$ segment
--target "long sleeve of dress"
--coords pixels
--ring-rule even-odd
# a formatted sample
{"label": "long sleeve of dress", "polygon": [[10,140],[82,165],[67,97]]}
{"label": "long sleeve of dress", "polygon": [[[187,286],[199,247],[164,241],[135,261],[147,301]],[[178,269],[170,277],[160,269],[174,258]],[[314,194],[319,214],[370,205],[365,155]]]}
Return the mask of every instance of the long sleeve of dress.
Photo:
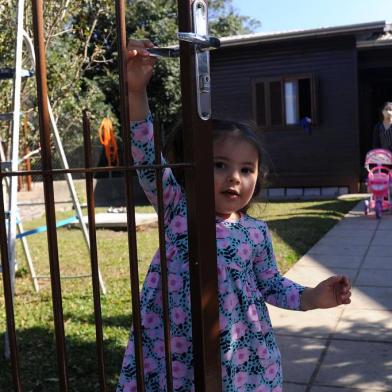
{"label": "long sleeve of dress", "polygon": [[282,276],[277,267],[271,240],[267,226],[265,224],[265,227],[262,231],[264,238],[259,255],[255,258],[254,269],[257,281],[257,286],[265,301],[270,304],[284,309],[299,310],[300,308],[300,297],[305,287],[290,280]]}
{"label": "long sleeve of dress", "polygon": [[[135,165],[149,165],[155,163],[155,153],[152,115],[149,113],[145,120],[131,123],[132,154]],[[170,211],[174,211],[174,206],[180,201],[183,196],[183,192],[181,187],[177,182],[170,168],[164,169],[162,178],[163,182],[164,215],[166,223],[170,218]],[[138,172],[139,181],[147,197],[157,211],[157,193],[156,174],[154,169],[141,169],[136,172]],[[165,164],[163,157],[160,163]]]}

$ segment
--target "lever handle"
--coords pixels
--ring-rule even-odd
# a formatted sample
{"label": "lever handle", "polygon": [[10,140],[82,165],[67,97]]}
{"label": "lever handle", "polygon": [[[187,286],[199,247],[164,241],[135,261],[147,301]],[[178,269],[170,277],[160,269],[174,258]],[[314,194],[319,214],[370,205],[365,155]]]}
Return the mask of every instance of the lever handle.
{"label": "lever handle", "polygon": [[193,43],[193,44],[198,46],[201,50],[207,50],[216,49],[220,47],[220,41],[218,38],[214,37],[204,36],[196,33],[186,32],[178,32],[177,35],[179,40],[188,42]]}

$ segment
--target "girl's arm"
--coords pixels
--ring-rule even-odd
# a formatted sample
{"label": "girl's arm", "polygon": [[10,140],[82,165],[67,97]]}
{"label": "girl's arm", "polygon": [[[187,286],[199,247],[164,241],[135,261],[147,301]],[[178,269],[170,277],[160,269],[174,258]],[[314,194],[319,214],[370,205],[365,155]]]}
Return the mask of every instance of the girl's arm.
{"label": "girl's arm", "polygon": [[265,239],[263,244],[261,246],[260,254],[255,258],[254,267],[254,271],[256,275],[258,288],[266,302],[281,308],[295,310],[301,310],[301,294],[306,288],[282,276],[277,267],[271,240],[267,225],[265,225],[260,229]]}
{"label": "girl's arm", "polygon": [[[135,165],[149,165],[155,163],[154,137],[152,119],[149,109],[146,87],[152,75],[153,69],[156,59],[147,52],[146,48],[154,46],[149,40],[130,40],[128,44],[127,73],[127,78],[129,102],[129,110],[131,125],[132,154]],[[176,181],[170,169],[165,169],[163,173],[164,204],[166,220],[170,214],[168,214],[182,197],[182,189]],[[138,170],[138,174],[141,185],[152,205],[157,209],[157,191],[155,170]],[[162,164],[166,163],[162,158]]]}
{"label": "girl's arm", "polygon": [[[131,124],[132,154],[135,165],[150,165],[155,163],[155,156],[154,139],[152,117],[149,112],[143,121],[133,121]],[[171,169],[167,168],[163,172],[162,181],[163,189],[164,213],[166,223],[170,218],[170,213],[183,197],[183,191],[181,187],[177,182],[173,174]],[[156,175],[155,170],[147,169],[141,169],[137,171],[139,177],[139,181],[145,193],[153,207],[157,210],[157,192]],[[165,160],[162,158],[160,163],[165,164]]]}
{"label": "girl's arm", "polygon": [[277,268],[271,240],[267,226],[265,226],[265,232],[263,232],[265,240],[260,255],[256,257],[254,267],[257,279],[258,287],[266,302],[281,308],[306,311],[313,309],[324,309],[334,307],[343,304],[349,304],[351,301],[351,285],[347,277],[343,276],[333,276],[321,282],[314,288],[305,287],[294,282],[282,276]]}

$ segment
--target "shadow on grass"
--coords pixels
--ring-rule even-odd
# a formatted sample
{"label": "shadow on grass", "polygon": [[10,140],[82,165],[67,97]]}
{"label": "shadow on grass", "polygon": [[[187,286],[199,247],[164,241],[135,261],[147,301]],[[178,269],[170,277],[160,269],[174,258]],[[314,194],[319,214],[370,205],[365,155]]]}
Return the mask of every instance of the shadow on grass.
{"label": "shadow on grass", "polygon": [[[32,328],[18,331],[17,335],[22,384],[24,391],[39,392],[59,391],[58,372],[53,331],[41,328]],[[88,392],[100,390],[99,383],[97,359],[95,342],[84,342],[74,337],[66,337],[66,349],[68,365],[69,391]],[[114,391],[118,378],[124,352],[123,348],[118,346],[118,342],[106,340],[104,351],[106,382],[108,391]],[[10,361],[4,359],[4,334],[0,334],[0,391],[5,392],[14,391]]]}

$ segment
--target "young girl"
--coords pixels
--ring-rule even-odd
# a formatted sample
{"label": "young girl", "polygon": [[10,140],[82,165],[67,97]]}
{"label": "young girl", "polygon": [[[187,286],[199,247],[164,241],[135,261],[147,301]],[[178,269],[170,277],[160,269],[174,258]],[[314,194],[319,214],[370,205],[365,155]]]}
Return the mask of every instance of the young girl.
{"label": "young girl", "polygon": [[[219,294],[221,356],[223,391],[261,392],[282,390],[282,373],[280,356],[265,302],[287,309],[300,310],[332,307],[350,302],[350,283],[346,277],[338,276],[331,277],[314,288],[306,288],[281,276],[276,265],[270,237],[266,223],[252,218],[246,214],[246,208],[259,187],[261,151],[257,138],[252,130],[241,124],[214,121],[214,169],[218,276]],[[182,189],[173,176],[171,170],[166,169],[163,177],[168,268],[171,343],[174,390],[185,392],[194,391],[193,380],[191,321],[186,212],[186,201]],[[129,44],[128,73],[128,83],[132,137],[132,150],[135,164],[151,164],[154,160],[153,127],[148,105],[146,87],[151,76],[155,60],[145,49],[152,46],[151,42],[131,40]],[[146,392],[167,391],[162,315],[162,299],[159,252],[153,259],[145,280],[141,295],[142,331]],[[127,391],[137,391],[133,337],[131,336],[124,358],[117,392]],[[156,207],[156,189],[154,171],[142,170],[138,174],[143,188],[152,204]]]}

